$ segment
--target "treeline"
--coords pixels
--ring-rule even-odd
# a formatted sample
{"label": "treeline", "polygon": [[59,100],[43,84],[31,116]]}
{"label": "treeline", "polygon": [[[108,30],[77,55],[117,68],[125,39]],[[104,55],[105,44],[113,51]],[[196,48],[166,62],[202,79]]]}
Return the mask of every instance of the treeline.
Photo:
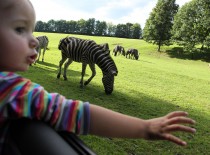
{"label": "treeline", "polygon": [[136,23],[134,24],[130,23],[114,25],[114,24],[103,21],[95,20],[95,18],[91,18],[87,20],[81,19],[77,21],[72,20],[68,21],[64,20],[50,20],[47,22],[37,21],[35,29],[36,32],[43,32],[62,33],[66,33],[88,35],[102,36],[106,36],[124,38],[130,38],[137,39],[142,38],[142,30],[140,24]]}

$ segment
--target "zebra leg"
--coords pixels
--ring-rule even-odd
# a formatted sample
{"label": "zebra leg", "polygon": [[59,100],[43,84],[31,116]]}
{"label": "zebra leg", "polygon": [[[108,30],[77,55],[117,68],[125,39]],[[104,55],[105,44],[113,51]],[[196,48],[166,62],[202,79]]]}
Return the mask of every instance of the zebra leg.
{"label": "zebra leg", "polygon": [[85,81],[84,85],[88,85],[95,75],[96,75],[95,64],[89,64],[90,70],[91,68],[92,73],[91,77],[86,81]]}
{"label": "zebra leg", "polygon": [[41,50],[40,47],[37,51],[37,57],[34,63],[35,65],[36,63],[39,59]]}
{"label": "zebra leg", "polygon": [[57,76],[58,80],[60,77],[62,66],[65,61],[66,61],[67,57],[62,57],[62,58],[59,63],[59,67]]}
{"label": "zebra leg", "polygon": [[38,62],[41,54],[41,48],[39,48],[37,52],[38,56],[38,57],[35,62],[36,65],[37,60]]}
{"label": "zebra leg", "polygon": [[114,48],[112,55],[116,54],[115,53],[115,50]]}
{"label": "zebra leg", "polygon": [[118,54],[118,56],[121,55],[121,51],[119,49]]}
{"label": "zebra leg", "polygon": [[42,62],[44,62],[44,57],[46,49],[46,47],[45,47],[42,54]]}
{"label": "zebra leg", "polygon": [[65,63],[64,68],[64,75],[63,73],[64,80],[67,80],[67,78],[66,74],[68,67],[73,61],[73,60],[69,58],[67,62]]}
{"label": "zebra leg", "polygon": [[82,70],[80,83],[80,87],[83,88],[84,86],[83,81],[86,69],[87,64],[86,63],[82,63]]}

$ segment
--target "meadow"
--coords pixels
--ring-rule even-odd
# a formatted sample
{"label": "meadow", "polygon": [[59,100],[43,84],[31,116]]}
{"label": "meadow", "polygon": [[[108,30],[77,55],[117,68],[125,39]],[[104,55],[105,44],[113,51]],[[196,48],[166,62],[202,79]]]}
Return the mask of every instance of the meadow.
{"label": "meadow", "polygon": [[[198,122],[194,126],[197,130],[196,134],[180,133],[174,133],[188,142],[188,146],[181,147],[166,141],[147,141],[140,139],[113,139],[94,136],[90,135],[86,136],[79,136],[83,141],[87,145],[99,155],[206,155],[210,154],[210,69],[208,66],[209,62],[198,60],[191,60],[187,58],[177,57],[169,52],[173,50],[175,46],[161,47],[161,52],[157,52],[157,46],[149,44],[142,40],[103,37],[76,35],[69,35],[81,38],[94,40],[98,43],[109,43],[111,54],[118,68],[118,74],[115,78],[114,90],[111,95],[106,95],[102,83],[102,73],[100,68],[96,67],[97,74],[88,86],[83,89],[79,87],[82,66],[81,63],[73,62],[69,67],[67,73],[68,82],[62,78],[56,79],[58,66],[61,56],[58,45],[60,39],[67,36],[67,34],[45,33],[39,33],[35,32],[34,36],[45,35],[49,36],[49,50],[46,51],[44,62],[39,61],[37,64],[30,67],[29,71],[22,73],[18,73],[25,77],[29,78],[33,81],[42,85],[50,92],[57,92],[71,99],[79,99],[83,101],[88,101],[93,104],[99,105],[122,113],[146,119],[162,116],[174,110],[183,110],[188,112],[190,116]],[[112,51],[117,43],[121,45],[127,49],[131,47],[139,50],[140,54],[140,60],[135,60],[128,59],[123,56],[113,56]],[[88,66],[87,68],[85,78],[86,79],[92,74]]]}

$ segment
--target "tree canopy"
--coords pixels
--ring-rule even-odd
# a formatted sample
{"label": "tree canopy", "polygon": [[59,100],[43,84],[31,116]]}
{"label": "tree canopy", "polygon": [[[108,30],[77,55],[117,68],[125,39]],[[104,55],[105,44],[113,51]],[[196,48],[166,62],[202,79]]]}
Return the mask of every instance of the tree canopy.
{"label": "tree canopy", "polygon": [[171,33],[171,28],[172,30],[174,16],[177,12],[179,7],[176,3],[175,5],[175,0],[158,0],[158,1],[155,7],[150,14],[150,15],[146,22],[145,26],[143,30],[143,38],[145,41],[153,43],[158,45],[158,51],[160,51],[160,47],[163,45],[170,45]]}
{"label": "tree canopy", "polygon": [[209,48],[210,44],[210,1],[202,0],[193,0],[184,5],[175,16],[174,23],[172,31],[173,36],[172,39],[179,45],[184,46],[185,49],[192,52],[196,49],[196,45],[201,45],[201,51],[205,47]]}

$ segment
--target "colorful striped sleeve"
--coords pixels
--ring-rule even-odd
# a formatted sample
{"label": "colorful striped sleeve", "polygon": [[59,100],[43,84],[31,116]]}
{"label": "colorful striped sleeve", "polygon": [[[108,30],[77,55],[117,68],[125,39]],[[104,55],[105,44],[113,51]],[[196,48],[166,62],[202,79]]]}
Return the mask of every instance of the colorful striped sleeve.
{"label": "colorful striped sleeve", "polygon": [[76,100],[67,99],[63,96],[57,93],[48,93],[43,87],[38,84],[34,83],[29,80],[22,77],[16,74],[8,72],[0,72],[0,122],[10,119],[14,119],[24,117],[35,119],[42,120],[50,124],[54,129],[61,131],[66,131],[73,132],[77,134],[88,134],[89,128],[89,121],[90,117],[89,110],[89,103]]}

